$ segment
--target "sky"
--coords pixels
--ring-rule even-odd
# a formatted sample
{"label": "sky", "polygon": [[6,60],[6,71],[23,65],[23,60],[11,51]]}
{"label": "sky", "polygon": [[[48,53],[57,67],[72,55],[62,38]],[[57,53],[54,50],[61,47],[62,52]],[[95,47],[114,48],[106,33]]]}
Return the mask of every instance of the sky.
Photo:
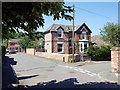
{"label": "sky", "polygon": [[[94,35],[98,35],[100,34],[100,30],[104,27],[104,25],[108,22],[118,23],[118,3],[116,2],[65,2],[65,6],[66,5],[70,6],[75,5],[75,15],[74,20],[75,26],[78,25],[83,24],[81,23],[85,22],[91,30],[92,32],[92,36]],[[57,24],[72,25],[72,21],[68,21],[64,19],[56,20],[54,21],[52,16],[44,16],[45,21],[44,26],[43,28],[39,28],[38,30],[42,32],[44,32],[49,26],[53,24]],[[71,14],[72,16],[72,13]]]}

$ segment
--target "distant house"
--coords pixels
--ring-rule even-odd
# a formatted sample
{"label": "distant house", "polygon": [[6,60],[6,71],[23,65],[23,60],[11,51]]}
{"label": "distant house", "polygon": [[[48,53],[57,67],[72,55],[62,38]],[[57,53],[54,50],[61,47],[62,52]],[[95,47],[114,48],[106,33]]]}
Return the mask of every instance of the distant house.
{"label": "distant house", "polygon": [[19,44],[19,40],[17,39],[9,39],[8,42],[8,50],[16,50],[17,52],[21,52],[22,50],[22,49]]}
{"label": "distant house", "polygon": [[[68,54],[72,54],[72,26],[70,25],[54,24],[53,24],[44,32],[45,46],[44,44],[45,48],[45,51],[49,53],[57,53]],[[83,23],[80,25],[75,26],[74,34],[74,38],[75,46],[74,44],[75,48],[74,46],[75,50],[74,53],[84,53],[85,48],[89,47],[89,46],[91,42],[91,34],[92,32],[88,26],[84,23]]]}
{"label": "distant house", "polygon": [[91,37],[91,41],[94,42],[96,46],[109,45],[111,44],[103,40],[101,35],[95,35]]}

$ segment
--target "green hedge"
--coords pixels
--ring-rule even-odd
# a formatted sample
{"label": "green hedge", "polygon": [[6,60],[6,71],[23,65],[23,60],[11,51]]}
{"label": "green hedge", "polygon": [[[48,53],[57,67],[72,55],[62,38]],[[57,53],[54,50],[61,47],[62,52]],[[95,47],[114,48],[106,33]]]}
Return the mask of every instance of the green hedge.
{"label": "green hedge", "polygon": [[111,53],[110,48],[111,50],[112,46],[92,46],[88,47],[85,51],[85,53],[86,53],[91,56],[91,60],[110,60],[111,58]]}

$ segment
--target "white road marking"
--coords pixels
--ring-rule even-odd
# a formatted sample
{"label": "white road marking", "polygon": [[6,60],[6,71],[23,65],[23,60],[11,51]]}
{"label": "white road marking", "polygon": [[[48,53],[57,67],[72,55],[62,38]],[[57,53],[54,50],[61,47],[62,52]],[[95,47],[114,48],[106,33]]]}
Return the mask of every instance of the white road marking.
{"label": "white road marking", "polygon": [[73,69],[73,67],[69,67],[69,69]]}
{"label": "white road marking", "polygon": [[90,76],[95,76],[98,75],[87,70],[85,70],[81,68],[73,67],[69,66],[59,65],[59,66],[67,68],[72,69],[79,72],[86,74]]}
{"label": "white road marking", "polygon": [[95,76],[91,74],[89,72],[87,75],[91,76]]}
{"label": "white road marking", "polygon": [[83,70],[84,69],[78,68],[79,70]]}
{"label": "white road marking", "polygon": [[83,71],[90,73],[90,71],[86,70]]}
{"label": "white road marking", "polygon": [[76,71],[80,71],[78,69],[74,69]]}
{"label": "white road marking", "polygon": [[81,71],[78,72],[85,73],[87,72]]}

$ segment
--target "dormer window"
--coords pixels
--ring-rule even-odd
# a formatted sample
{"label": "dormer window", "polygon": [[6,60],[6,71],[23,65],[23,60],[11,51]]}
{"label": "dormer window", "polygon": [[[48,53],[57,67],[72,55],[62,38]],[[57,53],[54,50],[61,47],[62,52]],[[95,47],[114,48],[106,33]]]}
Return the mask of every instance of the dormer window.
{"label": "dormer window", "polygon": [[82,33],[82,39],[86,40],[86,32],[84,30]]}
{"label": "dormer window", "polygon": [[62,37],[62,29],[60,27],[57,31],[58,37]]}

